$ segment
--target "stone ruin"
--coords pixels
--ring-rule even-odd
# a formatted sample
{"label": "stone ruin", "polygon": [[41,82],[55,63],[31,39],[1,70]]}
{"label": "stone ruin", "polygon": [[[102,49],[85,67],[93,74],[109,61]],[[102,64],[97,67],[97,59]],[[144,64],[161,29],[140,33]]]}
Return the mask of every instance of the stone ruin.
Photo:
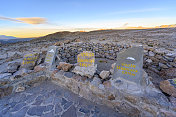
{"label": "stone ruin", "polygon": [[[176,108],[160,90],[156,88],[150,80],[150,78],[147,74],[143,69],[143,55],[144,51],[142,46],[138,45],[140,46],[128,47],[123,51],[116,53],[111,51],[109,54],[101,54],[101,49],[98,54],[96,48],[92,51],[88,46],[86,50],[80,49],[78,54],[77,50],[73,49],[77,56],[72,57],[68,55],[56,46],[52,46],[48,48],[44,62],[44,64],[40,58],[41,54],[29,54],[25,55],[22,62],[20,68],[22,69],[18,72],[25,74],[22,78],[18,79],[18,77],[10,80],[5,79],[1,80],[1,97],[8,95],[14,92],[19,92],[24,90],[28,87],[34,84],[39,81],[46,80],[50,80],[56,84],[67,88],[73,92],[86,99],[95,102],[99,104],[103,104],[115,109],[115,110],[126,114],[130,116],[176,116]],[[98,66],[95,62],[96,57],[105,57],[109,59],[116,59],[116,63],[113,63],[110,70],[103,70],[97,74],[97,70]],[[165,81],[169,84],[161,83],[161,90],[168,90],[165,88],[169,86],[170,83],[174,88],[176,83],[174,79],[173,80]],[[167,91],[169,95],[175,96],[175,90],[173,87],[172,90]],[[30,69],[34,69],[35,72],[31,72]],[[66,54],[64,59],[62,54]],[[70,61],[72,63],[67,63]],[[24,70],[28,69],[28,71]]]}

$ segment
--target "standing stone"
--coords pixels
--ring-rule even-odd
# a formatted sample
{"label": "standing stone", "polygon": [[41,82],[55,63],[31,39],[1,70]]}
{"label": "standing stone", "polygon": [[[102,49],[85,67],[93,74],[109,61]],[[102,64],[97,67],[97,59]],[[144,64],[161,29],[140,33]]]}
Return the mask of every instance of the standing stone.
{"label": "standing stone", "polygon": [[90,78],[92,78],[94,75],[97,69],[97,65],[94,65],[95,60],[95,56],[94,53],[93,53],[90,51],[83,51],[83,53],[81,53],[77,56],[77,60],[78,66],[75,67],[72,72],[77,73],[75,74],[80,74],[82,76],[86,76]]}
{"label": "standing stone", "polygon": [[95,58],[94,52],[93,54],[91,51],[83,51],[83,53],[80,53],[77,57],[77,61],[79,66],[81,67],[85,67],[94,66]]}
{"label": "standing stone", "polygon": [[124,80],[129,82],[129,81],[137,84],[137,85],[141,83],[143,72],[142,70],[143,66],[143,47],[139,46],[140,47],[134,47],[130,48],[125,51],[118,54],[117,57],[117,62],[114,69],[113,79],[120,78]]}
{"label": "standing stone", "polygon": [[39,54],[37,53],[33,54],[28,54],[24,55],[21,67],[22,68],[30,69],[30,70],[34,68],[38,59]]}
{"label": "standing stone", "polygon": [[51,69],[55,62],[56,56],[58,49],[58,47],[56,46],[50,46],[48,49],[47,54],[45,59],[45,63],[46,63],[48,68]]}

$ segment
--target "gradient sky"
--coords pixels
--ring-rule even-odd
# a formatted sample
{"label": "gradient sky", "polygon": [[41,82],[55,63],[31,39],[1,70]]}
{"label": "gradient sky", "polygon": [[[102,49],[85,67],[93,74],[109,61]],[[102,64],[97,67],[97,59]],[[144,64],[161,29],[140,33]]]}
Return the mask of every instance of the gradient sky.
{"label": "gradient sky", "polygon": [[20,37],[34,37],[46,35],[46,34],[61,31],[68,30],[70,31],[83,30],[87,31],[90,30],[106,28],[113,28],[136,27],[140,26],[147,27],[152,27],[162,25],[176,24],[176,0],[0,0],[0,35],[4,35]]}

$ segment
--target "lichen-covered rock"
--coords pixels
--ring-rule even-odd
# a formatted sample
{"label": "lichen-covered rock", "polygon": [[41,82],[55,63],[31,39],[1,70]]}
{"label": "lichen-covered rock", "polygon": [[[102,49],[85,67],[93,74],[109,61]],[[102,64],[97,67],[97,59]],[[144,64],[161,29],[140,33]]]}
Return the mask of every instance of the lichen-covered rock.
{"label": "lichen-covered rock", "polygon": [[102,72],[101,70],[100,77],[103,79],[105,79],[109,77],[110,73],[111,72],[103,70]]}
{"label": "lichen-covered rock", "polygon": [[72,68],[73,65],[69,63],[64,62],[60,62],[58,66],[57,67],[59,70],[68,71]]}
{"label": "lichen-covered rock", "polygon": [[82,76],[86,76],[90,78],[92,78],[94,75],[97,69],[97,65],[89,67],[83,67],[77,66],[74,68],[72,72],[77,73],[75,74],[80,74]]}
{"label": "lichen-covered rock", "polygon": [[174,97],[176,97],[176,78],[174,79],[170,79],[163,81],[160,82],[160,87],[162,90],[164,92]]}

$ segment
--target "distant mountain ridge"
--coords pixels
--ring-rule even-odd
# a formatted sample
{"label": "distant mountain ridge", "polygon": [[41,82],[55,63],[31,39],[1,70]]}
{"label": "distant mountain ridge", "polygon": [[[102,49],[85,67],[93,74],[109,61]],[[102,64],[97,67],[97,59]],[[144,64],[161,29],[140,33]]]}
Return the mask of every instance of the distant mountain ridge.
{"label": "distant mountain ridge", "polygon": [[1,39],[5,40],[6,38],[6,40],[11,39],[17,39],[17,38],[12,36],[0,35],[0,39],[3,40]]}

